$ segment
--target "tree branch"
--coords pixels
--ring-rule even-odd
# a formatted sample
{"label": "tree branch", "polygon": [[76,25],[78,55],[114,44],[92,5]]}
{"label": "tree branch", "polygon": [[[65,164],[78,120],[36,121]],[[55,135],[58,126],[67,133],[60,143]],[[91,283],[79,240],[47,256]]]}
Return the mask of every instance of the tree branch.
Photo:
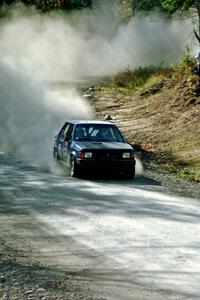
{"label": "tree branch", "polygon": [[195,36],[199,42],[200,44],[200,37],[195,30],[193,30],[195,35]]}

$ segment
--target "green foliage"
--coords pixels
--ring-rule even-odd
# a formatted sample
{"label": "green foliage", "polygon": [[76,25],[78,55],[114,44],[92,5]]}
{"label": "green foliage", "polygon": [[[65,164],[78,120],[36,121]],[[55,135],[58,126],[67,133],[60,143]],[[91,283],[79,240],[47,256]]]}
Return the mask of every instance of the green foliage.
{"label": "green foliage", "polygon": [[136,11],[150,11],[156,8],[161,9],[159,10],[164,10],[170,13],[173,13],[178,10],[183,11],[187,10],[191,7],[193,7],[197,9],[200,4],[200,1],[198,0],[133,0],[133,9]]}
{"label": "green foliage", "polygon": [[71,9],[83,7],[88,7],[92,5],[92,0],[64,0],[64,7]]}
{"label": "green foliage", "polygon": [[[36,6],[39,10],[40,9],[45,12],[51,9],[59,8],[63,8],[68,10],[82,8],[87,7],[91,7],[93,3],[94,0],[21,0],[24,4]],[[9,4],[16,1],[17,0],[5,0],[6,3]],[[0,5],[3,4],[3,0],[0,0]]]}
{"label": "green foliage", "polygon": [[168,11],[169,13],[173,13],[178,10],[182,11],[187,10],[192,6],[197,7],[199,1],[193,0],[165,0],[161,2],[164,9]]}
{"label": "green foliage", "polygon": [[180,66],[181,65],[185,64],[189,65],[193,63],[194,63],[194,57],[191,55],[189,47],[187,46],[184,51],[179,61]]}
{"label": "green foliage", "polygon": [[[162,3],[163,8],[170,13],[170,14],[175,12],[176,11],[184,12],[185,11],[189,11],[190,9],[190,12],[192,11],[193,16],[195,16],[195,18],[197,13],[198,19],[196,26],[195,25],[196,29],[193,30],[196,38],[200,44],[200,0],[163,0]],[[192,7],[193,11],[191,9]]]}
{"label": "green foliage", "polygon": [[156,8],[161,10],[163,9],[162,2],[161,0],[135,0],[135,1],[133,0],[133,7],[134,11],[150,11]]}
{"label": "green foliage", "polygon": [[191,167],[189,168],[185,168],[179,171],[178,175],[182,178],[188,180],[193,181],[200,182],[200,172],[199,172]]}
{"label": "green foliage", "polygon": [[132,70],[128,68],[123,71],[119,72],[118,74],[113,77],[113,82],[115,86],[127,88],[134,88],[139,87],[145,84],[146,82],[151,76],[161,74],[164,70],[165,69],[163,65],[164,64],[161,64],[157,66],[152,65],[146,66],[141,66],[133,70]]}

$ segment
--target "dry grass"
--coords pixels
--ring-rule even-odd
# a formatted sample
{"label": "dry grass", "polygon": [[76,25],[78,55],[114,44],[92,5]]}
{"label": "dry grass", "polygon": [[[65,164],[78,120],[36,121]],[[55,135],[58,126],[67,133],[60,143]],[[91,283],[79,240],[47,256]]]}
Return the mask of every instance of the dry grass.
{"label": "dry grass", "polygon": [[153,77],[157,77],[161,78],[163,77],[170,76],[172,69],[171,67],[164,67],[163,65],[153,66],[149,66],[139,67],[133,70],[132,70],[128,68],[120,72],[116,75],[113,78],[113,84],[117,87],[123,87],[134,88],[143,86],[149,79]]}

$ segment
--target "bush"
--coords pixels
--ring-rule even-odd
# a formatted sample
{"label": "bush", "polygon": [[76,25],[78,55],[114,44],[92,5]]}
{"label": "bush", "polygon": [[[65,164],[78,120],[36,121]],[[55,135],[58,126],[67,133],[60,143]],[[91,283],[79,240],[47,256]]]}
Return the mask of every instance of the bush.
{"label": "bush", "polygon": [[179,64],[182,65],[189,65],[194,63],[195,61],[194,57],[191,55],[189,47],[187,46],[184,51],[180,59]]}
{"label": "bush", "polygon": [[113,77],[113,84],[119,87],[127,87],[132,88],[139,87],[145,84],[145,83],[151,76],[156,75],[161,76],[159,75],[164,75],[166,76],[170,69],[169,67],[165,67],[163,66],[165,65],[161,64],[157,66],[152,65],[146,66],[141,66],[133,70],[127,68],[123,71],[119,72],[118,74]]}

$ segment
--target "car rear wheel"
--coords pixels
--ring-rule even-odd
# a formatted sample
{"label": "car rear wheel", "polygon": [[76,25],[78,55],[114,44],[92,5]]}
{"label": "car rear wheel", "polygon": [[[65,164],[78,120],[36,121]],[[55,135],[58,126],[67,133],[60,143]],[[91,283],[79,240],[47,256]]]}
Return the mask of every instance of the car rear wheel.
{"label": "car rear wheel", "polygon": [[53,156],[55,160],[60,160],[60,158],[57,151],[54,150],[53,152]]}
{"label": "car rear wheel", "polygon": [[70,176],[73,177],[79,177],[80,175],[80,171],[78,166],[74,158],[71,158],[70,167]]}

